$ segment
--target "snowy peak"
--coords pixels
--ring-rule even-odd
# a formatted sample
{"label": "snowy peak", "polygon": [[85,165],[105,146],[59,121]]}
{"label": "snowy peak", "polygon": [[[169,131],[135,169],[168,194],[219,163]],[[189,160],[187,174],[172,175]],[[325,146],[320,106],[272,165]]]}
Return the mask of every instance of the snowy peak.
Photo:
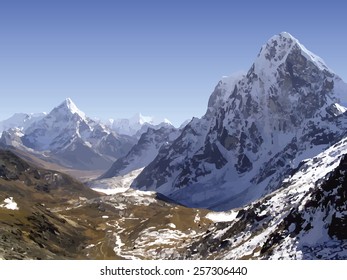
{"label": "snowy peak", "polygon": [[165,118],[164,118],[163,122],[167,124],[171,124],[172,125],[171,121]]}
{"label": "snowy peak", "polygon": [[126,135],[133,136],[137,134],[141,131],[141,134],[146,131],[148,127],[153,127],[157,128],[168,125],[172,126],[172,124],[169,120],[165,118],[163,119],[157,118],[150,116],[145,116],[140,113],[137,113],[132,117],[128,119],[111,119],[108,121],[108,125],[117,133]]}
{"label": "snowy peak", "polygon": [[204,207],[220,210],[241,206],[278,188],[285,175],[303,159],[321,151],[340,139],[345,132],[346,110],[344,106],[347,102],[339,102],[347,99],[347,87],[337,75],[330,71],[321,59],[310,52],[288,33],[282,33],[272,37],[262,48],[256,60],[246,75],[241,73],[228,77],[224,77],[217,85],[209,100],[207,112],[201,119],[193,119],[185,128],[182,133],[163,153],[159,153],[155,160],[147,166],[133,182],[132,187],[159,192],[182,204],[194,207]]}
{"label": "snowy peak", "polygon": [[294,52],[300,53],[304,57],[318,67],[320,71],[326,70],[332,72],[326,65],[324,61],[319,57],[308,50],[294,37],[290,34],[286,32],[283,32],[270,38],[267,43],[263,45],[254,64],[255,72],[267,72],[271,69],[276,69],[283,63],[287,60],[288,55]]}
{"label": "snowy peak", "polygon": [[66,98],[60,105],[52,110],[52,112],[55,111],[63,112],[72,114],[72,115],[76,114],[80,116],[80,117],[84,119],[86,117],[85,113],[78,109],[78,108],[75,104],[70,98]]}
{"label": "snowy peak", "polygon": [[23,135],[19,135],[15,130],[3,139],[7,144],[9,141],[21,143],[26,147],[30,148],[38,152],[45,152],[45,155],[51,155],[54,161],[64,166],[71,168],[88,170],[109,168],[113,161],[122,156],[128,153],[136,141],[130,137],[118,135],[112,132],[103,125],[91,119],[78,109],[71,99],[67,98],[66,100],[56,107],[47,115],[43,118],[29,126],[25,131]]}
{"label": "snowy peak", "polygon": [[343,81],[331,70],[326,65],[322,59],[308,50],[295,38],[287,32],[283,32],[270,38],[266,44],[262,47],[260,52],[254,63],[244,79],[238,83],[238,87],[240,94],[244,97],[250,93],[253,100],[249,98],[248,103],[258,103],[260,109],[268,116],[272,114],[277,115],[292,115],[294,118],[298,113],[306,118],[311,117],[324,111],[335,103],[343,105],[347,104],[347,88]]}
{"label": "snowy peak", "polygon": [[[63,131],[65,131],[66,137],[72,133],[78,135],[83,132],[92,130],[90,126],[91,120],[81,111],[77,107],[70,98],[67,98],[58,106],[51,110],[52,111],[39,121],[33,124],[27,128],[26,134],[30,134],[36,131],[37,134],[37,129],[43,130],[44,134],[48,134],[45,138],[45,143],[48,138],[54,138]],[[68,133],[64,130],[69,130],[69,133]],[[42,138],[43,134],[39,137]]]}
{"label": "snowy peak", "polygon": [[153,123],[153,117],[149,116],[145,116],[140,113],[138,113],[134,115],[130,120],[130,124],[138,124],[142,125],[146,123],[154,124]]}
{"label": "snowy peak", "polygon": [[92,128],[93,124],[87,116],[84,113],[80,111],[70,98],[66,98],[59,106],[55,107],[52,111],[39,121],[34,123],[28,127],[23,138],[24,141],[28,147],[41,151],[42,150],[60,150],[69,145],[78,138],[88,135],[92,132]]}
{"label": "snowy peak", "polygon": [[172,125],[172,123],[167,119],[166,118],[162,119],[150,116],[145,116],[140,113],[138,113],[133,116],[133,117],[129,119],[129,123],[132,125],[140,124],[141,125],[147,124],[156,125],[163,123]]}

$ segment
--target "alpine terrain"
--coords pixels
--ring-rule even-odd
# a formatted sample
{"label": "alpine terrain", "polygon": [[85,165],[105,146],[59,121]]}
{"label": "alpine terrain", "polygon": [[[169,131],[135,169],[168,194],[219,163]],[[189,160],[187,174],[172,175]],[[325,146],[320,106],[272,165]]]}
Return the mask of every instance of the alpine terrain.
{"label": "alpine terrain", "polygon": [[[88,118],[69,98],[46,115],[17,115],[11,120],[2,122],[3,131],[0,143],[0,259],[347,259],[347,85],[317,56],[309,51],[290,34],[284,32],[274,36],[264,45],[247,73],[222,78],[211,95],[205,115],[200,118],[194,118],[177,129],[167,122],[157,124],[150,118],[139,115],[130,120],[112,121],[106,125]],[[84,170],[103,170],[103,175],[84,184],[55,169],[60,166]]]}
{"label": "alpine terrain", "polygon": [[309,160],[302,162],[292,175],[283,181],[281,187],[276,191],[245,207],[231,210],[223,213],[210,214],[217,222],[206,233],[199,237],[190,245],[186,257],[196,259],[347,259],[347,200],[347,178],[346,174],[347,162],[347,139],[345,138],[330,148]]}
{"label": "alpine terrain", "polygon": [[141,134],[140,138],[136,144],[132,148],[127,155],[118,159],[107,172],[99,178],[110,178],[116,176],[128,174],[130,172],[138,169],[143,168],[153,161],[157,154],[159,150],[164,146],[166,146],[178,137],[180,131],[171,125],[168,124],[158,129],[148,128],[147,131]]}
{"label": "alpine terrain", "polygon": [[322,59],[310,52],[291,35],[285,32],[273,37],[264,45],[247,74],[222,78],[209,99],[207,112],[201,119],[195,118],[184,128],[180,136],[161,152],[156,157],[140,174],[133,182],[132,188],[155,191],[167,196],[172,200],[190,207],[200,207],[218,210],[224,210],[243,206],[276,190],[283,184],[283,180],[296,169],[302,160],[316,155],[344,137],[346,129],[346,118],[347,86],[335,73],[326,66]]}

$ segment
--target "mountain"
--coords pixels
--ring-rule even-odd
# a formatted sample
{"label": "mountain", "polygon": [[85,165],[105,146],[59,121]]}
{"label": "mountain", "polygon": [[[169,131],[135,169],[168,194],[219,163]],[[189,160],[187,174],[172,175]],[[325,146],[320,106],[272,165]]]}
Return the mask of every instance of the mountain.
{"label": "mountain", "polygon": [[126,154],[135,143],[135,139],[129,136],[116,134],[101,124],[89,118],[81,111],[76,106],[68,97],[63,103],[56,107],[48,114],[39,120],[33,123],[23,131],[16,129],[9,130],[3,133],[2,138],[2,142],[22,149],[29,149],[36,152],[41,152],[46,157],[59,164],[69,168],[88,170],[100,170],[109,168],[116,159]]}
{"label": "mountain", "polygon": [[45,113],[32,114],[20,113],[16,113],[11,117],[5,120],[1,121],[0,122],[0,133],[9,129],[17,128],[23,131],[33,123],[36,121],[40,120],[42,118],[47,114]]}
{"label": "mountain", "polygon": [[12,128],[10,128],[7,130],[2,132],[1,138],[0,141],[2,144],[6,146],[7,145],[11,146],[25,149],[25,147],[22,142],[21,137],[23,137],[24,136],[23,129],[16,127]]}
{"label": "mountain", "polygon": [[167,145],[177,138],[179,134],[179,130],[171,125],[166,125],[158,129],[148,128],[146,132],[141,135],[139,141],[132,148],[127,155],[118,159],[111,167],[107,172],[103,174],[100,178],[101,179],[109,178],[117,176],[122,176],[132,171],[137,170],[146,166],[156,157],[159,151],[163,145]]}
{"label": "mountain", "polygon": [[101,197],[100,194],[95,192],[68,176],[59,172],[37,168],[18,157],[10,151],[0,149],[0,237],[0,259],[67,259],[86,258],[82,249],[92,242],[91,233],[95,234],[96,230],[88,224],[96,224],[96,220],[90,217],[98,215],[98,208],[90,207],[89,216],[86,221],[81,219],[76,215],[68,215],[65,209],[72,208],[90,199]]}
{"label": "mountain", "polygon": [[346,196],[347,137],[343,139],[315,157],[301,162],[298,166],[276,191],[243,207],[225,212],[213,212],[202,209],[195,209],[174,205],[152,192],[143,192],[131,189],[111,196],[101,196],[70,177],[59,172],[38,168],[19,158],[9,151],[0,150],[0,259],[250,259],[346,259]]}
{"label": "mountain", "polygon": [[106,123],[110,128],[118,133],[131,136],[135,136],[139,139],[142,133],[146,132],[148,128],[153,128],[157,129],[163,126],[172,125],[170,121],[166,119],[158,119],[149,116],[145,116],[139,113],[128,119],[111,119]]}
{"label": "mountain", "polygon": [[283,179],[295,169],[303,159],[313,157],[345,136],[346,122],[347,86],[335,73],[326,66],[322,59],[310,52],[291,35],[284,32],[272,37],[262,48],[255,61],[247,73],[223,78],[217,85],[209,100],[207,112],[201,119],[195,118],[184,128],[180,136],[148,165],[132,183],[133,188],[156,191],[179,203],[192,207],[204,207],[217,210],[224,210],[242,206],[278,189],[282,184]]}
{"label": "mountain", "polygon": [[347,259],[347,246],[346,242],[347,236],[347,176],[346,172],[347,162],[347,137],[343,139],[325,151],[310,159],[303,161],[283,183],[278,190],[242,208],[232,210],[227,212],[210,213],[206,216],[215,219],[216,223],[211,226],[206,233],[198,237],[188,247],[186,258],[201,259]]}

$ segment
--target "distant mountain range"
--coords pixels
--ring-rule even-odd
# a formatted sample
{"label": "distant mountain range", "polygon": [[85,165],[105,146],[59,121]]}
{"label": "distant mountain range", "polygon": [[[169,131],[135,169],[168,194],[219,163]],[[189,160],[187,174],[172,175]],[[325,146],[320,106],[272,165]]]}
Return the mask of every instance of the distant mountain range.
{"label": "distant mountain range", "polygon": [[42,118],[47,114],[45,113],[30,114],[20,113],[15,113],[13,116],[5,120],[1,121],[0,122],[0,133],[9,129],[15,128],[19,128],[20,130],[24,130],[30,126],[30,125],[36,121],[41,119]]}
{"label": "distant mountain range", "polygon": [[147,128],[151,127],[152,128],[159,128],[164,125],[173,125],[167,118],[162,119],[158,119],[149,116],[145,116],[139,113],[128,119],[109,119],[106,123],[111,129],[120,134],[126,134],[124,135],[135,136],[140,137],[142,133],[140,132],[146,132]]}
{"label": "distant mountain range", "polygon": [[[80,111],[70,98],[67,99],[47,114],[27,115],[29,114],[16,114],[9,119],[1,122],[1,126],[4,130],[1,139],[1,143],[34,153],[37,156],[42,157],[68,168],[86,170],[106,170],[117,159],[126,155],[135,144],[143,132],[146,132],[149,127],[158,128],[165,126],[171,126],[167,120],[161,124],[155,124],[152,118],[142,116],[138,115],[139,119],[134,118],[130,120],[114,121],[111,126],[97,122],[86,116],[84,112]],[[127,128],[128,134],[122,134],[116,131],[126,131],[122,123],[127,123]]]}

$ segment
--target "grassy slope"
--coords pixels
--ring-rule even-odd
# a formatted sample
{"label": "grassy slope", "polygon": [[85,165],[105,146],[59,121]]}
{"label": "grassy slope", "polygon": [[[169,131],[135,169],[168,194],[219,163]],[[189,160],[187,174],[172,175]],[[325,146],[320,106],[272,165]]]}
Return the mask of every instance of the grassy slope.
{"label": "grassy slope", "polygon": [[[37,167],[28,163],[9,151],[0,150],[0,205],[7,197],[13,197],[14,201],[18,204],[19,210],[10,210],[0,206],[0,258],[9,259],[122,259],[126,258],[155,259],[178,258],[185,253],[186,247],[193,237],[206,231],[211,222],[205,218],[207,210],[190,209],[156,199],[155,194],[140,194],[132,190],[126,193],[112,196],[103,196],[85,186],[71,177],[62,173]],[[201,217],[196,221],[197,216]]]}

